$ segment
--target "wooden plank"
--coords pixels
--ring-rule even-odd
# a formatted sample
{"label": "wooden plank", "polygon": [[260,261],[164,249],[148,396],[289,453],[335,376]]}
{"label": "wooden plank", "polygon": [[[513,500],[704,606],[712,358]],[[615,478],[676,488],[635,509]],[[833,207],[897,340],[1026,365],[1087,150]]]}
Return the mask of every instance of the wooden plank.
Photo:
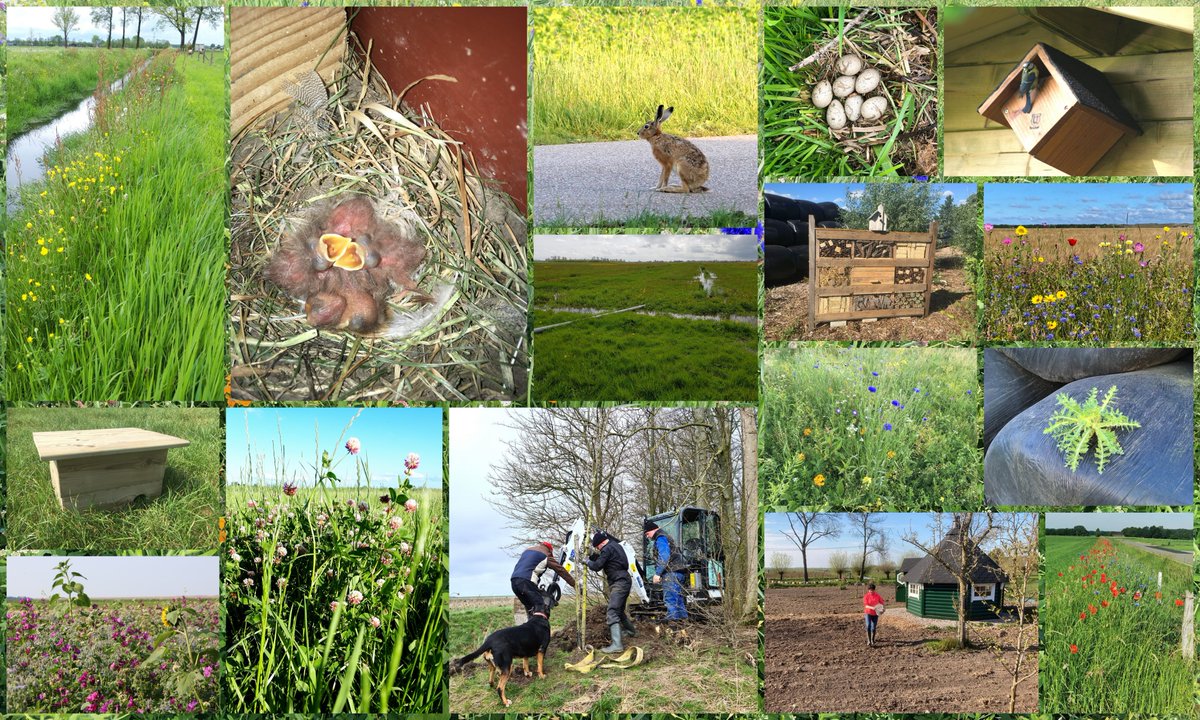
{"label": "wooden plank", "polygon": [[817,267],[818,244],[816,237],[816,225],[815,216],[809,215],[808,219],[809,237],[809,300],[808,304],[809,312],[807,323],[807,328],[810,333],[815,329],[817,304],[816,286],[818,274]]}
{"label": "wooden plank", "polygon": [[[1192,52],[1178,52],[1153,55],[1125,56],[1088,60],[1088,64],[1104,72],[1123,104],[1134,110],[1139,123],[1163,120],[1190,120],[1192,116]],[[989,64],[972,66],[946,67],[944,77],[945,106],[944,132],[987,128],[996,125],[976,111],[981,101],[991,89],[995,88],[1013,68],[1013,64]]]}
{"label": "wooden plank", "polygon": [[929,230],[930,244],[930,251],[928,254],[928,267],[925,275],[924,290],[924,312],[923,317],[928,315],[930,310],[932,284],[935,259],[938,222],[935,220],[931,225]]}
{"label": "wooden plank", "polygon": [[821,258],[816,261],[818,267],[924,267],[926,263],[926,258]]}
{"label": "wooden plank", "polygon": [[114,428],[108,429],[39,432],[31,433],[41,460],[57,460],[119,454],[150,450],[185,447],[190,444],[188,440],[138,428]]}
{"label": "wooden plank", "polygon": [[52,480],[62,507],[69,510],[80,510],[90,507],[112,507],[126,504],[141,496],[152,498],[161,495],[168,449],[152,450],[62,459],[49,462]]}
{"label": "wooden plank", "polygon": [[885,284],[890,284],[894,281],[895,273],[895,267],[875,267],[853,266],[850,269],[850,285],[854,286],[861,285],[872,285],[879,287]]}
{"label": "wooden plank", "polygon": [[1027,17],[1012,11],[1012,8],[992,7],[960,7],[955,9],[961,13],[961,19],[954,22],[946,22],[944,30],[944,53],[948,55],[963,49],[989,40],[994,37],[1001,36],[1031,22]]}
{"label": "wooden plank", "polygon": [[1095,10],[1118,15],[1150,24],[1192,34],[1194,30],[1194,21],[1192,4],[1182,6],[1172,7],[1099,7]]}
{"label": "wooden plank", "polygon": [[913,316],[920,317],[924,311],[920,308],[894,308],[858,311],[817,316],[817,322],[827,322],[847,320],[860,320],[870,318],[883,318]]}
{"label": "wooden plank", "polygon": [[1030,152],[1040,160],[1072,175],[1086,175],[1107,152],[1125,135],[1135,135],[1133,131],[1112,120],[1102,113],[1082,105],[1075,105],[1055,126],[1052,130],[1044,135]]}
{"label": "wooden plank", "polygon": [[928,242],[928,237],[926,233],[904,232],[898,232],[879,233],[866,230],[835,228],[816,228],[817,239],[846,240],[865,240],[883,242]]}
{"label": "wooden plank", "polygon": [[925,283],[912,283],[914,284],[866,285],[851,285],[835,286],[818,288],[817,295],[823,297],[904,293],[920,293],[925,291]]}
{"label": "wooden plank", "polygon": [[[1094,176],[1192,176],[1192,121],[1143,122],[1144,135],[1121,139],[1088,174]],[[1067,174],[1028,156],[1011,130],[995,127],[987,130],[949,132],[944,133],[944,176],[951,177],[996,176],[1061,176]]]}

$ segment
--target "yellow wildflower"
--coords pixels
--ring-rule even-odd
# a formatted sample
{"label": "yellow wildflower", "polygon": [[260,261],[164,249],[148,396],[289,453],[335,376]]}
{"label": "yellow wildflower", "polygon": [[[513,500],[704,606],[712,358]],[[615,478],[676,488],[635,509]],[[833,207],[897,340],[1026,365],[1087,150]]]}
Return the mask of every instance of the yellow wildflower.
{"label": "yellow wildflower", "polygon": [[1067,297],[1067,293],[1061,290],[1056,293],[1056,298],[1059,299],[1063,299]]}
{"label": "yellow wildflower", "polygon": [[887,458],[890,459],[894,459],[896,455],[897,454],[893,451],[888,450],[887,454]]}
{"label": "yellow wildflower", "polygon": [[804,462],[807,456],[803,453],[797,453],[796,457],[796,461],[799,462]]}
{"label": "yellow wildflower", "polygon": [[1015,230],[1015,234],[1018,236],[1024,236],[1028,234],[1028,230],[1022,225],[1019,225]]}
{"label": "yellow wildflower", "polygon": [[86,273],[84,274],[85,280],[90,281],[93,279],[91,275],[88,273]]}
{"label": "yellow wildflower", "polygon": [[1042,256],[1037,256],[1036,261],[1036,262],[1040,263],[1044,263],[1044,257]]}
{"label": "yellow wildflower", "polygon": [[870,476],[867,476],[863,477],[862,482],[864,486],[869,486],[873,482],[873,478]]}
{"label": "yellow wildflower", "polygon": [[803,431],[803,435],[807,437],[807,436],[811,436],[812,432],[811,428],[806,427]]}
{"label": "yellow wildflower", "polygon": [[1031,299],[1031,303],[1035,305],[1042,303],[1043,299],[1042,295],[1038,294],[1039,295],[1034,295]]}
{"label": "yellow wildflower", "polygon": [[1048,330],[1054,330],[1057,326],[1058,325],[1057,321],[1051,320],[1052,321],[1048,321],[1046,325]]}
{"label": "yellow wildflower", "polygon": [[40,254],[43,256],[47,255],[49,252],[48,248],[44,247],[43,246],[40,250]]}
{"label": "yellow wildflower", "polygon": [[817,474],[813,479],[813,483],[818,487],[824,487],[826,480],[824,474]]}

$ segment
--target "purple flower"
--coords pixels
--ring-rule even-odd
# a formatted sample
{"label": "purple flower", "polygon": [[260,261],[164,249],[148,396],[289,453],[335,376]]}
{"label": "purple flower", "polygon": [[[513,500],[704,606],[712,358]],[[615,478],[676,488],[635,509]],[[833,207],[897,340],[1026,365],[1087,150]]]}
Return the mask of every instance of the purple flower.
{"label": "purple flower", "polygon": [[282,486],[282,490],[285,495],[290,496],[296,496],[298,489],[297,483],[285,481]]}
{"label": "purple flower", "polygon": [[869,392],[873,393],[877,392],[877,388],[874,386],[869,386],[868,388]]}
{"label": "purple flower", "polygon": [[891,403],[894,407],[900,407],[900,402],[899,404],[898,400],[892,400]]}
{"label": "purple flower", "polygon": [[1132,327],[1132,332],[1136,338],[1140,339],[1142,336],[1142,334],[1138,328],[1134,327],[1133,329]]}
{"label": "purple flower", "polygon": [[894,428],[893,427],[891,423],[885,423],[883,427],[884,431],[890,431]]}
{"label": "purple flower", "polygon": [[994,225],[991,223],[985,223],[983,227],[986,232],[990,232],[994,229]]}
{"label": "purple flower", "polygon": [[879,375],[879,373],[875,371],[872,371],[872,375],[876,377],[880,376]]}
{"label": "purple flower", "polygon": [[1144,244],[1140,242],[1136,242],[1132,247],[1135,253],[1139,253],[1143,252],[1145,248]]}
{"label": "purple flower", "polygon": [[1012,244],[1014,240],[1010,237],[1006,237],[1002,239],[1002,244],[1008,246]]}

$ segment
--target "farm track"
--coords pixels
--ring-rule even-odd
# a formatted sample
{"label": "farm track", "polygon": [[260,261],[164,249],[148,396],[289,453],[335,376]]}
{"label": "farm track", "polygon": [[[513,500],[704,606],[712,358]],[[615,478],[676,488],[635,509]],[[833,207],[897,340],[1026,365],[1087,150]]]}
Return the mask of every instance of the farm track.
{"label": "farm track", "polygon": [[1171,549],[1140,542],[1127,540],[1121,541],[1130,546],[1135,547],[1146,552],[1173,560],[1188,565],[1192,564],[1192,552]]}
{"label": "farm track", "polygon": [[[649,316],[664,316],[679,319],[715,321],[713,322],[726,321],[738,322],[748,324],[757,324],[758,320],[757,316],[741,315],[705,315],[643,310],[625,311],[635,314]],[[546,308],[537,308],[550,312],[560,312],[590,315],[607,312],[606,310],[595,308],[550,307]]]}

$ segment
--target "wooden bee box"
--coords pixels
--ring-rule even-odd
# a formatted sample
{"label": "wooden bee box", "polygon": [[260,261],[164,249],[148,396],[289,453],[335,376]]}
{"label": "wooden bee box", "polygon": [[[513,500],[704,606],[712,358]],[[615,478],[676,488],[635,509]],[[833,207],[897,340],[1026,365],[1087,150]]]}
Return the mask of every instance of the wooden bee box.
{"label": "wooden bee box", "polygon": [[141,496],[152,498],[161,494],[168,449],[188,446],[188,440],[137,428],[116,428],[96,430],[33,432],[33,439],[40,458],[49,462],[52,485],[63,509],[81,510],[90,507],[115,507],[125,505]]}
{"label": "wooden bee box", "polygon": [[[810,268],[808,330],[813,330],[817,323],[928,315],[938,223],[931,223],[928,233],[896,232],[879,233],[866,230],[818,228],[814,217],[809,217],[809,256]],[[827,268],[848,271],[845,283],[819,285],[813,278],[834,278]]]}
{"label": "wooden bee box", "polygon": [[[1140,134],[1141,130],[1136,121],[1121,103],[1115,91],[1102,72],[1044,43],[1037,43],[978,108],[980,115],[1011,128],[1026,151],[1035,158],[1057,169],[1072,175],[1086,175],[1113,146],[1124,137]],[[1031,113],[1024,113],[1025,97],[1019,90],[1021,71],[1025,62],[1032,62],[1039,70],[1039,80],[1033,93]]]}

